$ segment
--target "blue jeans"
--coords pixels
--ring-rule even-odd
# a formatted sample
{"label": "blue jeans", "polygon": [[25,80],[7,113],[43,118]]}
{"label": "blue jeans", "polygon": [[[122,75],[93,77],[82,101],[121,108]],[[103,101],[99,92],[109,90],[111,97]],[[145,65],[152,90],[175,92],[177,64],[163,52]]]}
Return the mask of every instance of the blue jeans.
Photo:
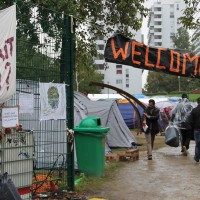
{"label": "blue jeans", "polygon": [[194,130],[194,137],[196,145],[195,146],[195,158],[199,160],[200,158],[200,130]]}

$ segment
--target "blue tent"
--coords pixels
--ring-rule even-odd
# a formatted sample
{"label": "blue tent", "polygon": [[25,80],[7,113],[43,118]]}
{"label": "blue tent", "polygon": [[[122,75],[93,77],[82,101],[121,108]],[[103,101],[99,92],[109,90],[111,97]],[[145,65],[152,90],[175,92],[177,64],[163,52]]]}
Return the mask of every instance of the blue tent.
{"label": "blue tent", "polygon": [[[134,110],[133,106],[129,103],[118,103],[118,107],[123,118],[126,124],[130,129],[137,128],[139,125],[138,117],[137,114]],[[141,108],[138,104],[137,107],[141,115],[143,115],[143,108]]]}
{"label": "blue tent", "polygon": [[149,97],[143,94],[135,94],[133,95],[134,97],[139,99],[140,98],[147,98]]}

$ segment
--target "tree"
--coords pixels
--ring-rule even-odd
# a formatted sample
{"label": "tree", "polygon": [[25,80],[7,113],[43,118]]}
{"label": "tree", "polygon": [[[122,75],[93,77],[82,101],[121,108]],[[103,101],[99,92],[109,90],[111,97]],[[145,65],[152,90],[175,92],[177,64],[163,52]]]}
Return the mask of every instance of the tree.
{"label": "tree", "polygon": [[102,82],[103,78],[103,75],[98,72],[93,60],[93,57],[87,51],[87,49],[82,41],[78,40],[77,41],[76,62],[75,71],[75,90],[78,91],[86,91],[90,93],[100,93],[100,88],[98,87],[90,87],[89,84],[92,81]]}
{"label": "tree", "polygon": [[[150,72],[148,75],[147,80],[147,84],[145,85],[145,89],[146,91],[151,93],[160,92],[166,92],[168,93],[174,91],[189,91],[198,88],[200,84],[199,80],[195,79],[192,79],[184,77],[180,77],[172,75],[164,74],[165,73]],[[177,33],[173,39],[174,45],[176,49],[186,50],[187,51],[191,51],[193,47],[192,46],[190,42],[190,39],[188,31],[184,28],[182,27],[177,30]]]}
{"label": "tree", "polygon": [[195,30],[194,38],[193,39],[195,40],[200,37],[200,31],[199,33],[200,25],[200,14],[199,16],[200,10],[200,1],[198,0],[184,0],[184,1],[186,4],[186,9],[185,9],[182,17],[180,17],[180,21],[183,25],[185,27],[188,29]]}
{"label": "tree", "polygon": [[[152,72],[152,71],[148,73],[147,82],[147,84],[145,86],[145,90],[149,93],[153,93],[166,92],[168,93],[172,91],[176,91],[177,90],[176,88],[178,84],[178,80],[177,77],[170,75],[162,73],[156,72]],[[175,85],[175,78],[177,79],[177,83]]]}
{"label": "tree", "polygon": [[188,32],[186,28],[182,27],[180,27],[177,31],[176,35],[175,36],[174,38],[173,36],[173,40],[172,38],[175,48],[183,50],[191,50],[191,48],[190,37]]}
{"label": "tree", "polygon": [[[131,36],[131,30],[138,30],[141,26],[143,17],[147,16],[149,10],[143,6],[144,0],[132,0],[128,1],[124,0],[97,1],[85,0],[59,0],[61,1],[53,0],[21,0],[17,1],[18,17],[18,31],[19,35],[26,34],[30,41],[35,44],[39,44],[39,37],[37,33],[37,27],[40,26],[43,31],[50,37],[55,37],[59,45],[61,38],[63,25],[61,23],[64,16],[59,14],[62,13],[73,15],[76,20],[76,33],[77,37],[88,45],[88,49],[92,52],[89,44],[93,44],[95,38],[100,35],[107,36],[114,33],[112,31],[116,29],[123,34]],[[4,8],[13,4],[13,0],[2,0],[0,3],[0,7]],[[37,11],[37,15],[33,16],[33,11]]]}
{"label": "tree", "polygon": [[[27,42],[29,43],[36,52],[45,54],[44,48],[48,49],[47,44],[55,42],[54,52],[57,54],[63,51],[67,44],[64,42],[65,36],[65,31],[64,27],[66,26],[63,13],[74,16],[76,29],[75,30],[76,40],[81,41],[85,48],[85,52],[82,52],[77,49],[78,53],[75,66],[77,67],[76,72],[76,87],[78,88],[83,84],[82,79],[86,79],[80,76],[88,72],[82,73],[87,67],[81,64],[86,62],[85,58],[96,56],[97,52],[96,51],[95,39],[99,36],[104,36],[108,37],[112,34],[114,29],[128,36],[132,36],[131,30],[138,30],[141,26],[143,17],[147,16],[148,10],[143,6],[144,0],[132,0],[128,1],[124,0],[97,1],[85,0],[41,0],[18,0],[17,3],[17,38],[19,40],[25,37]],[[0,5],[1,8],[5,8],[13,4],[13,0],[1,0]],[[43,41],[41,45],[41,36],[39,32],[43,33],[42,37]],[[94,76],[94,72],[92,77],[99,77],[98,73]],[[61,53],[61,63],[64,54]],[[60,71],[63,71],[62,64],[60,64],[61,68]],[[92,65],[88,65],[89,69],[91,70]],[[42,44],[42,49],[38,50],[38,49]],[[87,56],[83,55],[87,51]]]}
{"label": "tree", "polygon": [[[186,28],[182,27],[180,28],[179,28],[177,33],[173,39],[174,44],[177,49],[181,49],[189,51],[193,51],[194,50],[194,46],[192,45],[190,41],[190,37],[188,32]],[[200,81],[197,79],[193,79],[184,77],[180,77],[180,80],[181,90],[187,91],[194,90],[200,87]]]}

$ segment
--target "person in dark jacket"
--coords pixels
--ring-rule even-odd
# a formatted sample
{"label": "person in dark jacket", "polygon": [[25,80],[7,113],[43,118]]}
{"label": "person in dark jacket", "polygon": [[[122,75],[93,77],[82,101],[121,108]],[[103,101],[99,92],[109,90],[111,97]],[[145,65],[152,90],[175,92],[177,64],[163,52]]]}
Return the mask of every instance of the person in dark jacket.
{"label": "person in dark jacket", "polygon": [[195,153],[194,160],[197,162],[199,162],[200,158],[200,98],[197,99],[197,105],[198,103],[197,107],[193,108],[188,118],[189,119],[188,121],[192,128],[194,132],[194,137],[196,145],[195,146]]}
{"label": "person in dark jacket", "polygon": [[159,115],[159,109],[155,107],[155,101],[152,99],[149,100],[149,104],[148,106],[144,112],[143,117],[143,127],[145,134],[147,145],[147,154],[148,160],[152,160],[152,152],[154,144],[155,136],[158,132],[159,134],[159,127],[158,123]]}

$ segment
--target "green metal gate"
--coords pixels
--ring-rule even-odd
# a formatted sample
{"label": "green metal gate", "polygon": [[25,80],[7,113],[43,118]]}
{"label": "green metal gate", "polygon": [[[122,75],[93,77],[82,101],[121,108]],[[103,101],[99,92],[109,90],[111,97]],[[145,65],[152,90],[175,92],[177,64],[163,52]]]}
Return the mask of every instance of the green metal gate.
{"label": "green metal gate", "polygon": [[[34,95],[34,112],[32,115],[24,114],[20,114],[20,122],[24,129],[33,131],[34,151],[34,164],[33,185],[31,189],[32,194],[46,192],[49,190],[64,189],[74,190],[74,161],[73,150],[71,147],[74,145],[68,139],[66,128],[73,129],[74,125],[74,116],[73,112],[74,108],[73,101],[73,76],[74,54],[74,47],[73,18],[63,13],[59,13],[47,9],[43,7],[34,7],[30,8],[26,5],[26,1],[18,1],[17,4],[17,75],[17,93],[8,101],[6,105],[13,106],[19,104],[19,93],[28,93]],[[67,100],[67,120],[56,120],[40,121],[40,104],[39,83],[42,82],[62,83],[66,84]]]}

